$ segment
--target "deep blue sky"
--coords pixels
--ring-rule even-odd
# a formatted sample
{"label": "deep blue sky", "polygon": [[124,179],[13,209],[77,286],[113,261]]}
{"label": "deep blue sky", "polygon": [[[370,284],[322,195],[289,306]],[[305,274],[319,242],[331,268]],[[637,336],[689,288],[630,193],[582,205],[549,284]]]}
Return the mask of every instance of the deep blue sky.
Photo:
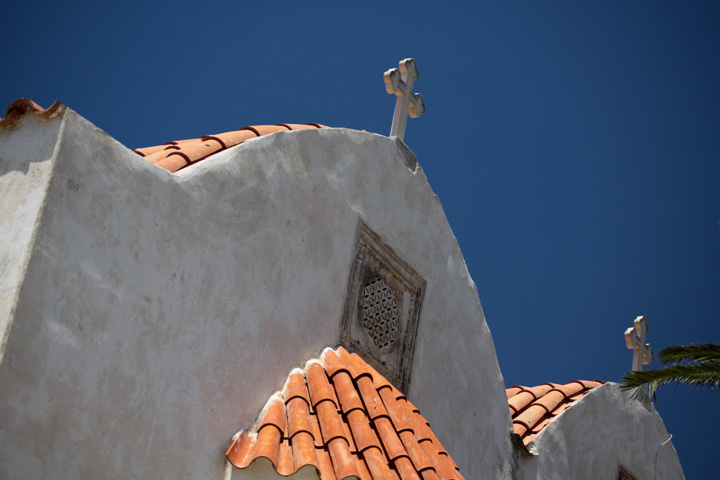
{"label": "deep blue sky", "polygon": [[[596,378],[615,381],[631,366],[631,352],[625,348],[623,332],[637,315],[647,315],[654,350],[670,345],[720,339],[720,1],[492,2],[418,2],[396,6],[400,2],[224,2],[7,2],[0,9],[0,106],[27,96],[46,107],[58,99],[129,147],[141,147],[259,124],[315,122],[388,134],[395,99],[385,93],[382,74],[405,57],[415,57],[420,73],[415,90],[425,95],[426,116],[409,122],[405,142],[415,153],[442,202],[477,286],[507,385]],[[689,479],[716,477],[720,472],[715,455],[719,392],[669,386],[659,392],[658,404]]]}

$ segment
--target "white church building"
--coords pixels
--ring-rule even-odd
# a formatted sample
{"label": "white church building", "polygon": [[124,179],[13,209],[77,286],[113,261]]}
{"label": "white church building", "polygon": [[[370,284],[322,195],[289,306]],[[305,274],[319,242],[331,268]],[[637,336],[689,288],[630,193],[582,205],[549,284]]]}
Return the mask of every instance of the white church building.
{"label": "white church building", "polygon": [[315,124],[258,126],[132,151],[61,103],[44,109],[23,98],[10,105],[0,126],[0,478],[7,479],[304,479],[340,480],[431,479],[684,479],[680,462],[659,414],[649,400],[631,400],[612,383],[585,381],[524,387],[505,384],[476,289],[453,232],[418,160],[399,138]]}

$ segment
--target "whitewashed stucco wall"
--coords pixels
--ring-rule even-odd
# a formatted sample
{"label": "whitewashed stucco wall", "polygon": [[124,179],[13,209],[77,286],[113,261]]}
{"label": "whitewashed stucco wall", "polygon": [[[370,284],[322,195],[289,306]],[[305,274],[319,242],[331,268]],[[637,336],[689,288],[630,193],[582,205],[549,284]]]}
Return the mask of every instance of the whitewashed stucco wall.
{"label": "whitewashed stucco wall", "polygon": [[0,363],[17,299],[29,257],[38,219],[45,200],[45,194],[52,174],[54,151],[61,125],[60,121],[48,122],[33,116],[24,122],[23,128],[0,130]]}
{"label": "whitewashed stucco wall", "polygon": [[[417,269],[428,282],[419,328],[409,397],[419,407],[468,479],[510,477],[514,455],[509,439],[510,422],[502,378],[475,288],[446,218],[421,169],[409,171],[396,144],[384,136],[341,129],[285,132],[254,139],[173,175],[146,162],[69,109],[61,118],[44,123],[30,115],[2,138],[4,148],[41,134],[59,139],[22,153],[14,170],[28,169],[54,151],[54,170],[43,170],[44,180],[28,186],[19,197],[45,199],[34,238],[15,248],[29,257],[20,292],[5,321],[13,322],[0,369],[0,478],[223,478],[226,467],[223,454],[233,433],[251,424],[269,394],[280,387],[289,370],[337,343],[357,220],[361,218]],[[11,225],[20,232],[31,232],[32,211]]]}
{"label": "whitewashed stucco wall", "polygon": [[571,408],[552,421],[533,441],[530,448],[536,451],[537,455],[523,459],[523,478],[530,480],[553,479],[617,479],[621,465],[637,479],[678,480],[684,477],[678,456],[661,418],[649,399],[642,401],[629,400],[626,394],[621,392],[616,384],[608,383],[592,391]]}

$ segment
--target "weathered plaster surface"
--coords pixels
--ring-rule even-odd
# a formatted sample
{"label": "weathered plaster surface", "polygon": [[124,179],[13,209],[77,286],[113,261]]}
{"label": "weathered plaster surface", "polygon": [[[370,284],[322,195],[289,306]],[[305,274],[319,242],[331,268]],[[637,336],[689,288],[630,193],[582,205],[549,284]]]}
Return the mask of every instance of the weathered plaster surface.
{"label": "weathered plaster surface", "polygon": [[270,461],[264,458],[259,458],[246,469],[238,469],[234,467],[228,462],[226,468],[226,475],[224,480],[266,480],[270,479],[279,480],[283,479],[292,480],[316,480],[320,479],[314,466],[308,465],[298,470],[295,474],[285,477],[278,474]]}
{"label": "weathered plaster surface", "polygon": [[610,383],[596,389],[554,420],[536,437],[530,448],[538,455],[522,459],[523,479],[617,479],[620,465],[638,479],[684,479],[678,456],[660,417],[650,401],[630,401],[617,385]]}
{"label": "weathered plaster surface", "polygon": [[[146,162],[70,110],[65,113],[59,139],[24,155],[26,165],[45,165],[42,178],[17,194],[24,198],[46,195],[41,216],[39,204],[13,224],[29,239],[17,252],[29,257],[0,374],[0,478],[224,478],[226,471],[224,452],[234,432],[251,424],[267,397],[280,386],[289,370],[337,343],[357,220],[361,218],[421,273],[428,283],[419,326],[410,395],[468,478],[499,478],[508,475],[513,452],[509,441],[510,419],[491,336],[484,319],[475,288],[439,202],[420,167],[411,172],[397,144],[384,136],[341,129],[286,132],[257,138],[173,175]],[[19,125],[6,141],[32,141],[35,135],[58,136],[59,122],[51,123],[43,129]],[[47,158],[56,142],[53,160]]]}
{"label": "weathered plaster surface", "polygon": [[33,114],[22,119],[20,123],[10,128],[0,129],[0,362],[2,362],[5,344],[11,326],[17,299],[23,279],[39,217],[45,201],[47,188],[52,174],[53,154],[62,122],[57,118],[51,121],[42,120]]}

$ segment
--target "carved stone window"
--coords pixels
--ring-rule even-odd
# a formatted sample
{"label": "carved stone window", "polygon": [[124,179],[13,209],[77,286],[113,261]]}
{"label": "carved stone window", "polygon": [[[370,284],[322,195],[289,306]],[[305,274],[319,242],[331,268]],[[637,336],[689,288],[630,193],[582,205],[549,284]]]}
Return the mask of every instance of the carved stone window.
{"label": "carved stone window", "polygon": [[417,328],[426,281],[392,248],[388,245],[361,220],[358,225],[350,277],[346,297],[341,329],[341,343],[362,357],[400,389],[406,391],[409,384]]}

